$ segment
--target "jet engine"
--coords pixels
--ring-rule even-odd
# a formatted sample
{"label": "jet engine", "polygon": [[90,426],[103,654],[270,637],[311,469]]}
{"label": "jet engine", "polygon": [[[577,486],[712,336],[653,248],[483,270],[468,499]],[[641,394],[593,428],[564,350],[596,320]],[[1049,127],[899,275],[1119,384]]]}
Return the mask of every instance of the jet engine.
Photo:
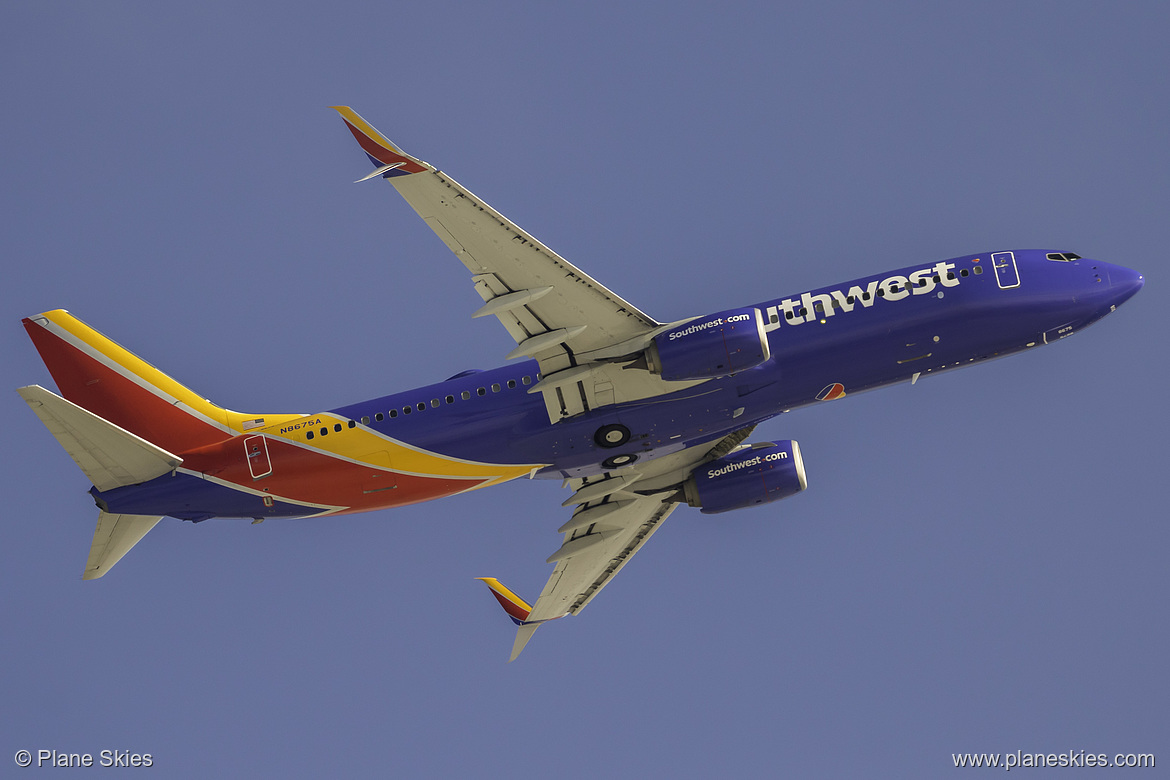
{"label": "jet engine", "polygon": [[713,514],[771,502],[796,494],[807,486],[805,471],[798,443],[792,439],[757,443],[696,468],[684,483],[684,494],[688,504],[700,508],[703,513]]}
{"label": "jet engine", "polygon": [[770,352],[762,313],[756,307],[724,311],[707,317],[689,321],[656,336],[645,354],[645,367],[668,381],[704,379],[727,375],[757,366],[770,359]]}

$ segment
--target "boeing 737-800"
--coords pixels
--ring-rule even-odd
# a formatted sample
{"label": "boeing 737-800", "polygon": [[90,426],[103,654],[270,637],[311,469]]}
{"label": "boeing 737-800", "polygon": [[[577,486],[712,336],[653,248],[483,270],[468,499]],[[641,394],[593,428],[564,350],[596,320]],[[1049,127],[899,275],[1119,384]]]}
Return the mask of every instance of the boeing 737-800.
{"label": "boeing 737-800", "polygon": [[460,373],[442,382],[312,414],[237,413],[215,405],[60,309],[29,317],[23,322],[61,395],[34,384],[18,390],[90,479],[99,517],[83,578],[103,577],[163,516],[198,522],[214,517],[261,519],[322,516],[390,508],[487,487],[522,476],[562,480],[570,490],[549,581],[531,606],[492,577],[483,579],[519,628],[511,657],[515,658],[539,625],[583,609],[682,503],[713,514],[776,501],[806,488],[805,464],[795,440],[747,442],[754,428],[782,412],[1032,349],[1070,335],[1111,313],[1140,289],[1144,278],[1130,269],[1059,250],[1000,250],[929,262],[680,321],[660,323],[565,260],[437,168],[400,150],[348,107],[335,107],[375,168],[361,180],[389,181],[466,268],[483,303],[471,316],[496,318],[516,342],[503,368]]}

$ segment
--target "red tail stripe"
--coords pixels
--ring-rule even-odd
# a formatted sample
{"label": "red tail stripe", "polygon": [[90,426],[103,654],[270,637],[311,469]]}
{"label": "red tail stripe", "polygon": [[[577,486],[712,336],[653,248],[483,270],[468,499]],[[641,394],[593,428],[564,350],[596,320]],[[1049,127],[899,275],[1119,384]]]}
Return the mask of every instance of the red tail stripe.
{"label": "red tail stripe", "polygon": [[185,411],[101,363],[36,323],[26,319],[23,324],[63,396],[93,413],[175,454],[224,440],[231,435],[219,428]]}

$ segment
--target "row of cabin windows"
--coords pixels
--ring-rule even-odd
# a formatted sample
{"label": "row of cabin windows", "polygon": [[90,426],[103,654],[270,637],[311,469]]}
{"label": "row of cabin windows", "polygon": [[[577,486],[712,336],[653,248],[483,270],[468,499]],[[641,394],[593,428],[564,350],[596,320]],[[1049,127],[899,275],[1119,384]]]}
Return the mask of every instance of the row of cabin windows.
{"label": "row of cabin windows", "polygon": [[[808,309],[803,307],[798,310],[786,312],[785,317],[790,320],[797,316],[808,316]],[[858,296],[848,295],[845,300],[846,304],[852,305],[858,300]],[[839,300],[833,299],[831,308],[838,309],[843,305]],[[867,291],[860,296],[860,300],[871,300],[871,294]],[[823,311],[823,304],[819,301],[813,304],[816,311]],[[876,293],[877,297],[885,297],[886,293],[884,289],[879,287]],[[895,284],[890,286],[891,292],[898,292],[902,289],[900,285]],[[973,270],[974,274],[978,275],[983,273],[982,266],[975,266]],[[928,282],[924,279],[919,279],[918,287],[925,287]],[[962,269],[959,275],[966,277],[970,275],[968,269]],[[956,278],[955,272],[947,272],[948,281]],[[772,314],[771,319],[773,323],[778,322],[780,316]],[[935,283],[940,282],[940,278],[937,274],[932,277]],[[911,287],[908,283],[907,288]]]}
{"label": "row of cabin windows", "polygon": [[[335,423],[332,427],[334,432],[341,432],[344,426],[340,423]],[[324,436],[329,433],[329,427],[323,427],[319,429],[319,435]],[[306,433],[306,439],[312,439],[315,437],[315,433],[311,430]],[[349,419],[347,427],[352,428],[356,427],[356,421]]]}
{"label": "row of cabin windows", "polygon": [[[412,414],[416,410],[420,412],[427,408],[427,402],[421,401],[416,404],[402,407],[401,414],[406,415]],[[401,412],[397,409],[392,409],[385,413],[379,411],[373,416],[374,420],[380,422],[388,418],[397,418]],[[439,408],[441,403],[454,404],[456,399],[454,395],[446,395],[441,402],[439,398],[432,398],[429,403],[432,408]],[[500,393],[504,386],[499,383],[494,383],[489,386],[492,393]],[[523,376],[518,382],[523,385],[531,385],[533,380],[531,376]],[[508,389],[515,389],[518,385],[517,379],[509,379],[505,384]],[[474,393],[478,396],[487,396],[488,388],[479,386]],[[471,391],[463,391],[460,395],[462,400],[469,400],[473,397]],[[371,421],[370,416],[363,416],[360,421],[364,425],[369,425]],[[333,425],[334,432],[340,432],[343,428],[341,422]],[[329,433],[328,427],[322,427],[319,431],[319,435],[324,436]],[[306,439],[313,439],[316,434],[312,431],[307,431]],[[350,429],[356,427],[356,421],[351,420],[347,422]],[[541,380],[541,374],[536,374],[537,381]]]}

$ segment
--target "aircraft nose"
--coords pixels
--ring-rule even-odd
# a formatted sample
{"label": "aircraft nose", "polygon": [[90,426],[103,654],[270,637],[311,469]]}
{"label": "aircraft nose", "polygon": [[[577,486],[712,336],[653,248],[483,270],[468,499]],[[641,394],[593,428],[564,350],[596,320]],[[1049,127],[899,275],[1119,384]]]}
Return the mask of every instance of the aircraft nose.
{"label": "aircraft nose", "polygon": [[1114,306],[1122,304],[1139,291],[1144,286],[1144,279],[1143,275],[1131,269],[1119,266],[1112,266],[1108,273],[1110,290],[1114,299]]}

